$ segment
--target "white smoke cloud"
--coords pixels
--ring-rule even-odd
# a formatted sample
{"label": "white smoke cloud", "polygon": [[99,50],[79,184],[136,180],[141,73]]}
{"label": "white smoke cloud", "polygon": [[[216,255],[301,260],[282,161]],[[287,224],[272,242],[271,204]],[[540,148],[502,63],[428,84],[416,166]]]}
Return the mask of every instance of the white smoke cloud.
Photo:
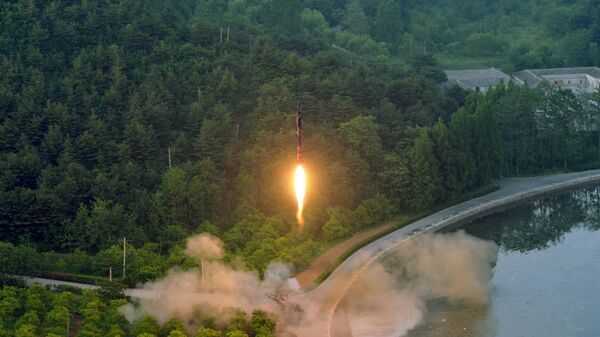
{"label": "white smoke cloud", "polygon": [[227,265],[216,259],[223,257],[223,244],[219,239],[205,233],[190,237],[187,241],[185,252],[188,256],[209,259],[203,263],[205,269],[203,274],[201,268],[195,268],[185,271],[174,269],[169,271],[167,276],[161,279],[144,284],[141,288],[132,291],[130,295],[139,299],[139,306],[125,305],[121,311],[130,321],[134,321],[145,315],[150,315],[157,319],[160,324],[164,323],[173,317],[178,317],[188,324],[190,330],[196,329],[194,320],[198,315],[217,319],[217,324],[225,324],[234,312],[233,308],[238,308],[246,312],[250,312],[255,309],[260,308],[277,313],[278,305],[266,295],[274,292],[284,285],[291,275],[291,267],[281,263],[273,263],[266,268],[264,280],[260,278],[257,272],[244,270]]}
{"label": "white smoke cloud", "polygon": [[[488,297],[488,286],[497,252],[496,244],[459,233],[424,235],[402,244],[383,260],[373,263],[354,283],[334,315],[333,326],[334,337],[345,336],[368,337],[401,336],[421,322],[426,313],[425,300],[431,298],[446,297],[450,300],[464,300],[485,303]],[[231,316],[232,308],[239,308],[247,312],[260,308],[276,314],[278,321],[278,336],[318,336],[323,330],[323,309],[339,289],[334,284],[317,299],[310,297],[289,297],[290,304],[280,305],[265,295],[277,293],[289,286],[290,268],[286,264],[274,263],[266,269],[264,280],[255,272],[238,269],[215,260],[205,262],[205,280],[199,269],[184,271],[171,270],[165,278],[145,284],[140,292],[146,292],[135,311],[130,305],[122,310],[133,320],[141,315],[152,315],[162,324],[173,317],[180,317],[191,328],[197,328],[194,318],[198,314],[218,318],[217,324],[225,324]],[[222,242],[206,233],[188,239],[187,253],[195,257],[222,256]],[[295,303],[302,310],[296,310]]]}
{"label": "white smoke cloud", "polygon": [[448,234],[426,235],[410,240],[397,248],[390,261],[386,261],[386,266],[395,265],[394,274],[396,279],[402,278],[399,284],[422,298],[447,297],[452,300],[474,301],[484,305],[488,300],[489,282],[492,277],[492,268],[496,262],[498,247],[494,242],[481,240],[466,234],[462,231]]}
{"label": "white smoke cloud", "polygon": [[187,239],[186,245],[185,254],[189,256],[199,258],[214,259],[218,259],[223,257],[223,242],[217,238],[209,234],[203,233],[198,235],[193,236]]}
{"label": "white smoke cloud", "polygon": [[426,312],[425,300],[442,297],[452,301],[468,301],[478,304],[486,304],[488,300],[489,285],[492,275],[492,269],[495,263],[498,249],[495,243],[478,239],[461,231],[450,234],[428,234],[417,237],[402,244],[384,259],[373,264],[351,287],[334,318],[334,331],[340,331],[332,337],[347,336],[373,337],[402,336],[421,322]]}

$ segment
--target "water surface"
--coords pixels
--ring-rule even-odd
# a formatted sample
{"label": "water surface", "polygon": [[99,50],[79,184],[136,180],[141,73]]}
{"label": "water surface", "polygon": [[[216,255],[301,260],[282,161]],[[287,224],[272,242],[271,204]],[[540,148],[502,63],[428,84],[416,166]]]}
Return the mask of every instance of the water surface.
{"label": "water surface", "polygon": [[412,337],[444,336],[501,337],[537,336],[552,337],[576,336],[595,337],[600,336],[600,230],[600,187],[592,187],[552,196],[478,220],[461,228],[471,235],[496,242],[500,248],[491,283],[489,305],[454,303],[442,298],[426,301],[427,311],[423,322],[406,335]]}

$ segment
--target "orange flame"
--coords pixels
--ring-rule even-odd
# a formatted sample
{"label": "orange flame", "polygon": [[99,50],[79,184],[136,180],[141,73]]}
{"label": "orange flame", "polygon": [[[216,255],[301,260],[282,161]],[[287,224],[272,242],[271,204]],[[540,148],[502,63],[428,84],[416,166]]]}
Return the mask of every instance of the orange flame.
{"label": "orange flame", "polygon": [[298,206],[297,214],[297,218],[298,224],[303,225],[303,221],[304,222],[302,213],[306,187],[306,179],[304,171],[301,164],[297,166],[294,178],[294,185]]}

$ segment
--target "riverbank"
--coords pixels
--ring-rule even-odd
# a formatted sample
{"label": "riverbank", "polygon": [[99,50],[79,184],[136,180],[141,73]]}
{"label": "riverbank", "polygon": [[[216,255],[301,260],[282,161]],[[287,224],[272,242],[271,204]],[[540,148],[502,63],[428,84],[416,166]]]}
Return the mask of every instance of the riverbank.
{"label": "riverbank", "polygon": [[329,330],[335,309],[347,290],[358,276],[374,261],[391,250],[400,243],[417,235],[429,232],[435,232],[452,225],[472,221],[477,218],[499,211],[523,202],[542,197],[549,194],[593,184],[600,183],[600,170],[588,171],[537,177],[504,179],[497,181],[500,188],[498,191],[450,207],[423,218],[393,232],[365,246],[354,253],[334,270],[329,277],[313,290],[302,294],[298,294],[299,297],[322,298],[327,294],[328,303],[323,303],[323,309],[327,318],[326,328],[322,336],[332,336]]}
{"label": "riverbank", "polygon": [[312,289],[324,280],[345,260],[355,252],[370,243],[409,224],[443,209],[480,196],[491,193],[499,189],[496,184],[486,186],[463,195],[452,203],[444,205],[439,205],[435,208],[417,213],[401,215],[390,221],[384,224],[356,234],[348,238],[328,249],[317,257],[307,268],[295,276],[301,289],[308,290]]}

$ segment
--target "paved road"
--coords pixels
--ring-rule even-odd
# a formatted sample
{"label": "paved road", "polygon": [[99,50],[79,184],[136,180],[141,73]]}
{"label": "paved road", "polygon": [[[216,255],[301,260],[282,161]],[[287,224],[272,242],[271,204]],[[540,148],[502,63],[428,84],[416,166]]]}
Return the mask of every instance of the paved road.
{"label": "paved road", "polygon": [[[497,211],[513,204],[518,203],[560,190],[600,183],[600,170],[588,171],[537,177],[504,179],[496,181],[500,189],[487,195],[464,202],[440,211],[406,226],[383,237],[358,250],[345,261],[322,283],[312,291],[290,295],[290,301],[305,304],[318,305],[314,318],[311,322],[311,337],[316,335],[324,337],[349,337],[348,332],[337,334],[331,328],[335,310],[349,288],[359,275],[373,262],[402,242],[422,233],[433,232],[452,224],[473,219],[477,217]],[[28,283],[37,283],[51,285],[65,284],[82,288],[93,288],[91,285],[36,278],[25,278]],[[132,297],[145,298],[155,298],[161,294],[139,289],[129,289],[125,292]]]}
{"label": "paved road", "polygon": [[352,284],[369,265],[401,243],[415,236],[428,232],[433,232],[450,225],[471,220],[480,216],[492,213],[518,203],[560,190],[579,187],[596,183],[600,183],[600,170],[588,171],[537,177],[504,179],[496,181],[500,189],[484,196],[467,201],[445,209],[419,220],[375,241],[359,250],[352,255],[345,261],[320,285],[310,292],[298,294],[293,298],[300,302],[321,303],[320,307],[322,320],[314,323],[320,331],[319,336],[330,337],[348,336],[347,332],[337,334],[332,328],[332,321],[336,308]]}
{"label": "paved road", "polygon": [[[37,284],[54,287],[59,286],[69,286],[84,289],[99,289],[99,286],[95,285],[65,281],[34,277],[20,276],[16,276],[22,278],[27,286],[31,286]],[[125,289],[125,295],[139,299],[151,299],[155,300],[160,299],[162,294],[160,292],[146,289],[133,288]],[[211,294],[195,293],[188,294],[192,298],[206,299]]]}
{"label": "paved road", "polygon": [[64,281],[50,279],[33,277],[21,277],[24,281],[27,286],[31,286],[34,284],[40,284],[46,286],[68,286],[75,287],[83,289],[98,289],[99,287],[94,285]]}

